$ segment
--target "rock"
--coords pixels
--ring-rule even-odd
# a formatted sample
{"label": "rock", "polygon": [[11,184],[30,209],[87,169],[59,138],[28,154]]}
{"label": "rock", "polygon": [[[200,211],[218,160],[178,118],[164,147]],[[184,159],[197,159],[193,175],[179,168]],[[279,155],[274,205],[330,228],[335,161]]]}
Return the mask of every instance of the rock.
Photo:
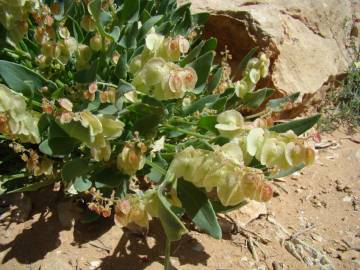
{"label": "rock", "polygon": [[[301,1],[291,0],[264,0],[260,1],[242,0],[225,1],[221,0],[192,0],[192,13],[209,12],[211,15],[205,28],[205,36],[217,36],[220,50],[224,50],[226,44],[232,54],[234,62],[238,63],[249,50],[257,46],[270,55],[272,62],[270,78],[266,84],[286,93],[297,91],[303,93],[314,93],[324,86],[331,80],[346,73],[349,64],[354,59],[355,49],[359,47],[360,39],[358,30],[360,26],[360,0],[320,0],[316,1],[308,0]],[[189,1],[178,0],[179,4]]]}
{"label": "rock", "polygon": [[353,199],[353,197],[351,196],[346,196],[345,197],[344,196],[342,200],[343,202],[352,203]]}
{"label": "rock", "polygon": [[46,257],[44,260],[42,260],[40,269],[43,270],[52,270],[56,269],[67,270],[72,270],[74,269],[72,265],[71,266],[71,261],[70,261],[63,256],[54,256],[50,257]]}
{"label": "rock", "polygon": [[322,242],[323,240],[323,238],[319,235],[315,233],[312,233],[310,234],[312,239],[318,242]]}
{"label": "rock", "polygon": [[15,193],[13,194],[5,195],[5,196],[1,198],[0,204],[2,209],[3,208],[7,210],[4,214],[0,215],[10,217],[10,221],[19,223],[28,220],[32,207],[32,203],[30,198],[23,193]]}
{"label": "rock", "polygon": [[101,263],[101,261],[97,260],[95,261],[90,261],[89,263],[90,267],[88,267],[92,270],[97,269],[100,267]]}
{"label": "rock", "polygon": [[198,252],[203,252],[204,250],[204,246],[199,243],[195,243],[197,244],[193,245],[191,249]]}
{"label": "rock", "polygon": [[238,226],[245,227],[247,224],[256,219],[261,215],[266,215],[267,211],[266,204],[264,203],[259,202],[255,201],[249,201],[249,203],[242,207],[238,209],[228,213],[228,217],[229,216],[236,222]]}
{"label": "rock", "polygon": [[342,253],[341,254],[341,260],[346,261],[350,261],[358,259],[358,252],[353,250],[350,250],[346,251]]}
{"label": "rock", "polygon": [[73,202],[69,201],[64,201],[66,202],[62,202],[58,203],[57,208],[58,217],[61,224],[64,228],[68,229],[72,228],[76,221],[80,219],[82,213],[82,209]]}

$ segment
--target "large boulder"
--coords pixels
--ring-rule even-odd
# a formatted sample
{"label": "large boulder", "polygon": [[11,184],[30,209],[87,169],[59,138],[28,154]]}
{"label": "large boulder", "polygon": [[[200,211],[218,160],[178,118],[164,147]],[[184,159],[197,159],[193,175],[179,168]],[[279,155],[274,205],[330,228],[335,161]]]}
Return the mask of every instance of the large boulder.
{"label": "large boulder", "polygon": [[[219,49],[223,50],[226,44],[232,55],[234,62],[239,62],[244,55],[253,47],[258,46],[270,55],[272,62],[270,79],[268,83],[280,91],[287,93],[298,91],[302,93],[313,93],[321,89],[325,83],[346,73],[349,65],[353,60],[359,47],[360,35],[360,0],[354,0],[269,0],[247,1],[243,0],[192,0],[192,13],[209,12],[211,15],[205,29],[205,35],[218,37]],[[187,2],[179,0],[180,4]]]}

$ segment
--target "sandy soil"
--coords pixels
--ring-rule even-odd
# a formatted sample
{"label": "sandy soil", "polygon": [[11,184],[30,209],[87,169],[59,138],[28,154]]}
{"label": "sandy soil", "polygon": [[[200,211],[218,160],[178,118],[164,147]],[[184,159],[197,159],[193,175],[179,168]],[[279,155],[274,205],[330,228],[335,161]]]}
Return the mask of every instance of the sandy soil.
{"label": "sandy soil", "polygon": [[[360,133],[350,136],[338,131],[330,135],[323,135],[323,149],[319,149],[318,158],[314,165],[304,169],[301,173],[274,184],[278,195],[268,204],[268,214],[262,215],[247,225],[246,230],[242,230],[238,233],[225,233],[223,240],[216,240],[195,230],[185,236],[178,242],[173,244],[172,261],[175,269],[276,269],[319,269],[319,266],[308,266],[309,260],[295,258],[289,251],[293,247],[301,254],[310,249],[313,253],[322,254],[322,260],[327,260],[337,269],[360,269]],[[163,258],[162,254],[164,239],[160,226],[154,221],[151,226],[147,239],[125,233],[110,220],[86,224],[77,223],[68,230],[61,225],[57,212],[59,201],[65,201],[59,194],[46,190],[27,195],[32,199],[31,215],[27,221],[18,223],[2,221],[0,229],[0,270],[25,269],[60,270],[75,269],[101,269],[105,270],[116,269],[162,269]],[[333,269],[329,266],[322,269]]]}

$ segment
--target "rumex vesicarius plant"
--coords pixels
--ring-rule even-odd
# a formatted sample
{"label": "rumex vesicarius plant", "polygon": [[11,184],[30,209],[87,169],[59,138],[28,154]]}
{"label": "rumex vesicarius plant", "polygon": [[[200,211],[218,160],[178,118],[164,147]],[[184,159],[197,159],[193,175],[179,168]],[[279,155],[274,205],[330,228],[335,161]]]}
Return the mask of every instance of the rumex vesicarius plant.
{"label": "rumex vesicarius plant", "polygon": [[274,91],[270,88],[256,89],[257,83],[268,75],[270,61],[263,52],[254,58],[255,50],[250,51],[240,64],[242,80],[232,81],[227,50],[220,64],[215,64],[214,59],[217,42],[215,38],[204,40],[200,32],[209,14],[191,14],[188,4],[177,7],[176,1],[104,0],[80,1],[0,0],[0,99],[1,165],[1,193],[33,191],[46,186],[60,183],[63,191],[69,195],[84,196],[88,210],[106,218],[114,214],[116,224],[134,229],[148,228],[150,218],[159,218],[167,237],[165,268],[169,268],[170,241],[178,240],[187,230],[181,218],[186,215],[199,228],[216,238],[221,238],[221,231],[215,213],[239,207],[247,200],[268,201],[273,196],[269,180],[275,177],[288,175],[314,161],[314,150],[301,135],[317,122],[318,116],[274,125],[273,116],[297,98],[298,94],[267,101]]}

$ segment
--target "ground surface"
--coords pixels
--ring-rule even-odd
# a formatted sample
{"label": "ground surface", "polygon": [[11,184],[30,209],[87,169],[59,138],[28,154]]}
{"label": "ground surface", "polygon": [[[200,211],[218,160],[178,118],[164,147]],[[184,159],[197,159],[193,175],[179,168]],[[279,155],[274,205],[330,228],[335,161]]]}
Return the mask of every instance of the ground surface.
{"label": "ground surface", "polygon": [[[316,163],[294,176],[286,178],[284,182],[277,182],[275,187],[278,194],[268,205],[268,214],[261,216],[247,225],[246,231],[236,234],[224,234],[224,239],[219,241],[210,238],[204,234],[194,231],[184,237],[178,242],[173,244],[172,261],[176,269],[288,269],[319,269],[319,266],[311,267],[297,259],[289,252],[293,246],[301,254],[310,249],[316,255],[323,254],[322,262],[328,260],[337,269],[360,269],[360,147],[359,134],[350,136],[338,131],[330,135],[323,135],[321,147]],[[49,195],[50,191],[43,191],[31,195],[32,207],[30,218],[24,223],[9,223],[2,221],[0,229],[0,270],[29,269],[55,270],[80,269],[162,269],[163,234],[156,223],[151,224],[150,233],[146,240],[125,233],[110,220],[89,225],[76,223],[74,227],[66,229],[61,225],[57,212],[59,208],[59,202],[64,200],[54,193]],[[255,251],[250,253],[251,246]]]}

